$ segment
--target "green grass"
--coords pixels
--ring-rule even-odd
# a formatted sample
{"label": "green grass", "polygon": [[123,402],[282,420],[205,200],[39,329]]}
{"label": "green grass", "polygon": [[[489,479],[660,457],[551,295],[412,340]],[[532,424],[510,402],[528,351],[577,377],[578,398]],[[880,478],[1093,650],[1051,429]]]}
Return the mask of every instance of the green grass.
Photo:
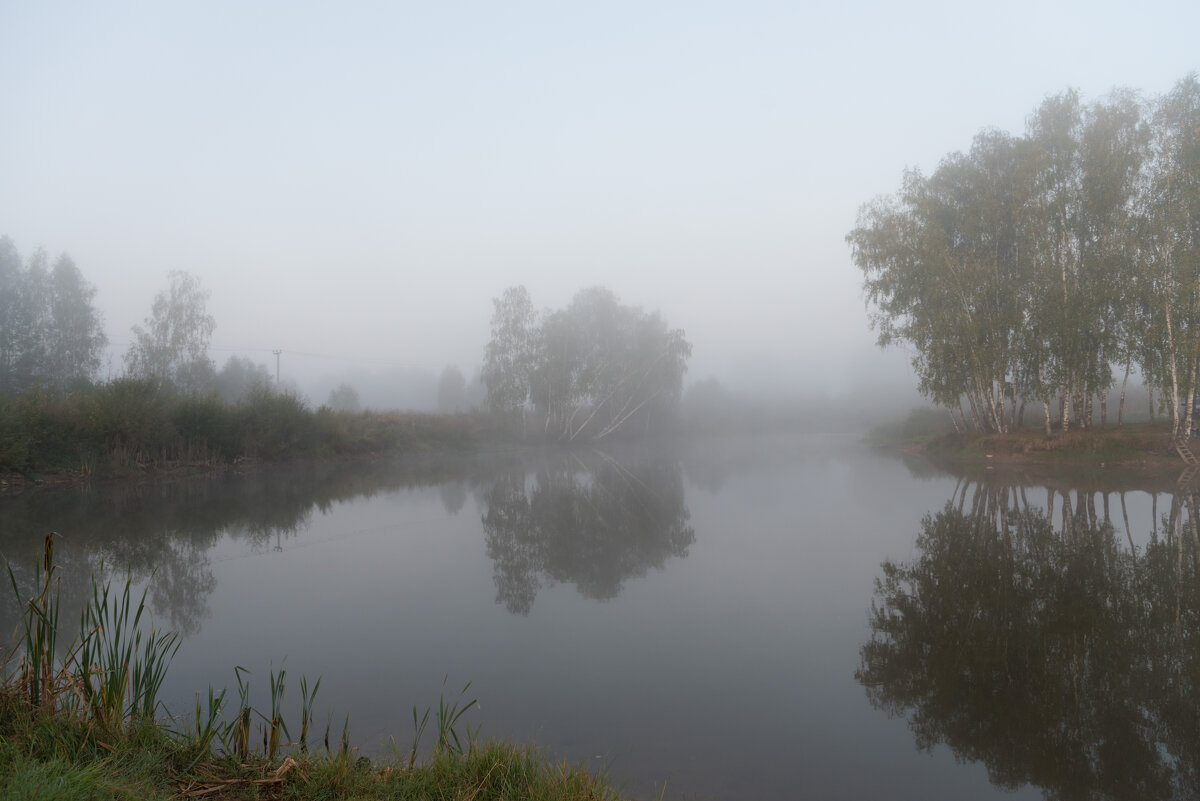
{"label": "green grass", "polygon": [[[574,765],[550,763],[538,749],[497,741],[483,742],[464,716],[477,702],[466,699],[469,682],[452,702],[443,697],[420,718],[415,707],[412,749],[375,762],[358,756],[350,745],[347,721],[335,751],[326,725],[323,750],[308,748],[308,737],[319,683],[300,678],[300,738],[293,742],[285,721],[286,670],[271,670],[268,677],[270,708],[264,712],[250,706],[250,672],[234,668],[238,689],[235,705],[227,708],[228,691],[209,688],[205,703],[198,700],[191,719],[173,719],[156,698],[179,641],[174,634],[143,630],[144,596],[135,602],[128,582],[117,592],[96,585],[82,616],[78,636],[63,646],[53,537],[48,535],[31,592],[22,593],[10,567],[10,582],[23,611],[15,662],[4,664],[0,689],[0,798],[70,801],[201,798],[326,800],[423,799],[571,801],[620,799],[618,792],[602,777]],[[431,712],[436,726],[431,756],[420,762],[416,758]]]}

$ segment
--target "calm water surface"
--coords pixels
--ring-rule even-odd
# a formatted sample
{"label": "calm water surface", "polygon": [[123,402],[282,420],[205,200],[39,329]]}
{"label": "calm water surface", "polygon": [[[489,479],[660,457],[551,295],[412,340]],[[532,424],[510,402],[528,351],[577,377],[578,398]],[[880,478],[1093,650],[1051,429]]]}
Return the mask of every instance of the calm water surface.
{"label": "calm water surface", "polygon": [[[195,690],[234,684],[234,665],[252,670],[252,702],[265,705],[268,670],[286,667],[291,704],[299,708],[299,676],[323,677],[317,707],[332,710],[333,738],[348,714],[353,742],[366,753],[385,753],[389,733],[407,749],[413,704],[423,709],[471,682],[468,696],[481,702],[468,718],[487,735],[536,741],[552,755],[604,768],[636,797],[709,798],[1183,798],[1195,794],[1200,759],[1195,538],[1183,495],[1159,488],[1024,487],[956,478],[872,453],[847,436],[710,441],[663,453],[635,450],[403,464],[305,467],[166,484],[33,493],[0,499],[0,551],[22,572],[34,561],[47,528],[59,531],[64,597],[77,604],[91,571],[133,575],[148,587],[156,618],[185,634],[164,694],[172,711],[190,710]],[[0,623],[11,629],[16,605],[4,595]]]}

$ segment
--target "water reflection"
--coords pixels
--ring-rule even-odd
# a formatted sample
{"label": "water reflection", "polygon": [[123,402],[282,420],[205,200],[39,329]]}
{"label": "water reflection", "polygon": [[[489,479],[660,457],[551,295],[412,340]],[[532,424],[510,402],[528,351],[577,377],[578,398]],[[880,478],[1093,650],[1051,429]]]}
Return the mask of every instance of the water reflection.
{"label": "water reflection", "polygon": [[[443,485],[442,497],[447,509],[463,507],[467,485],[483,485],[492,468],[489,461],[423,459],[400,462],[325,463],[202,477],[158,484],[115,484],[82,489],[41,491],[0,499],[0,551],[22,586],[32,587],[32,570],[49,522],[61,538],[56,552],[65,610],[77,609],[90,588],[89,576],[123,580],[127,575],[147,586],[152,610],[186,637],[195,634],[209,615],[208,602],[217,585],[208,554],[220,538],[227,537],[255,552],[282,549],[297,533],[305,529],[314,513],[327,513],[335,503],[411,487]],[[0,626],[10,631],[18,616],[12,592],[0,592]]]}
{"label": "water reflection", "polygon": [[1050,799],[1200,798],[1200,555],[1196,493],[1176,492],[1144,544],[1134,544],[1122,495],[1123,537],[1111,522],[1109,495],[1098,509],[1094,492],[1049,492],[1045,508],[1030,503],[1025,490],[1004,485],[964,484],[942,510],[923,518],[912,561],[883,563],[872,606],[871,638],[862,648],[858,677],[874,707],[907,719],[920,749],[946,744],[959,759],[984,763],[994,784],[1009,789],[1028,783],[1041,787]]}
{"label": "water reflection", "polygon": [[682,472],[678,461],[644,458],[621,462],[598,452],[585,458],[572,454],[541,464],[531,478],[520,464],[503,474],[484,496],[483,528],[497,588],[497,601],[516,614],[528,614],[543,582],[572,582],[585,597],[600,599],[616,597],[626,579],[645,574],[650,567],[661,569],[669,557],[684,557],[695,538],[685,503]]}
{"label": "water reflection", "polygon": [[[185,637],[196,634],[209,616],[209,599],[218,586],[209,554],[222,537],[244,544],[252,553],[280,550],[308,525],[314,513],[325,514],[337,503],[415,487],[436,487],[446,515],[457,516],[473,496],[481,511],[486,550],[494,565],[498,602],[514,613],[527,614],[542,583],[573,582],[586,598],[615,598],[625,580],[663,566],[669,556],[684,556],[693,539],[678,460],[637,454],[619,459],[597,453],[544,455],[534,459],[511,456],[466,460],[412,460],[401,462],[309,465],[156,484],[124,484],[81,490],[47,491],[0,499],[0,552],[25,588],[33,586],[32,570],[49,522],[61,537],[56,552],[66,614],[75,615],[90,587],[89,576],[122,580],[128,575],[147,586],[152,611]],[[11,592],[0,592],[0,624],[7,632],[17,623],[18,611]]]}

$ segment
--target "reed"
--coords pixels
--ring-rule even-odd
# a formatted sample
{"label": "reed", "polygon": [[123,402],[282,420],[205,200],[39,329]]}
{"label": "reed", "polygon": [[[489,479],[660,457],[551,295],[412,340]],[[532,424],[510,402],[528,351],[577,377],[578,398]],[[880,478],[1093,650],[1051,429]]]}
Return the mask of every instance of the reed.
{"label": "reed", "polygon": [[[460,720],[469,709],[477,705],[477,698],[463,704],[462,699],[472,683],[468,681],[453,704],[448,704],[443,696],[439,696],[439,706],[437,718],[438,740],[435,749],[440,750],[447,750],[460,755],[464,753],[464,748],[456,729]],[[474,736],[469,724],[465,722],[466,736],[468,746],[474,743]]]}
{"label": "reed", "polygon": [[207,694],[207,704],[202,708],[199,694],[197,694],[194,711],[193,728],[175,733],[187,744],[197,753],[186,769],[191,769],[203,757],[211,753],[222,729],[221,722],[227,690],[224,688],[217,694],[210,685]]}
{"label": "reed", "polygon": [[111,595],[109,583],[101,588],[93,578],[92,593],[81,614],[79,637],[71,643],[62,659],[57,658],[60,624],[59,589],[54,561],[54,532],[45,537],[41,562],[35,565],[33,597],[24,599],[10,564],[8,568],[10,583],[23,613],[21,620],[22,655],[14,678],[32,709],[48,713],[57,711],[70,712],[105,730],[136,725],[153,719],[159,708],[158,696],[169,664],[180,644],[177,633],[143,632],[140,624],[145,611],[145,591],[134,606],[131,580],[126,581],[120,594]]}
{"label": "reed", "polygon": [[250,751],[250,734],[252,709],[249,703],[249,683],[243,678],[251,673],[243,666],[235,666],[234,670],[238,688],[238,698],[237,713],[233,721],[229,722],[220,732],[220,738],[224,751],[243,761],[249,757]]}
{"label": "reed", "polygon": [[321,677],[318,677],[310,692],[308,687],[307,678],[302,675],[300,684],[301,692],[301,724],[299,746],[302,753],[306,753],[308,749],[307,737],[313,717],[313,704],[321,683]]}
{"label": "reed", "polygon": [[105,729],[134,725],[143,720],[153,720],[159,708],[158,697],[168,666],[181,644],[176,632],[143,631],[140,624],[146,609],[146,591],[142,592],[135,607],[132,600],[132,579],[126,580],[119,594],[111,596],[111,585],[106,583],[101,587],[93,576],[91,597],[81,613],[79,646],[76,659],[64,667],[71,675],[76,697],[86,716]]}
{"label": "reed", "polygon": [[414,705],[412,709],[412,713],[414,725],[414,736],[409,755],[408,766],[411,770],[416,761],[421,740],[429,719],[431,708],[427,707],[423,715],[418,721],[417,707]]}
{"label": "reed", "polygon": [[278,753],[280,745],[280,734],[289,741],[291,737],[283,717],[282,708],[285,687],[284,682],[286,671],[281,667],[277,675],[272,668],[269,674],[270,700],[271,709],[269,717],[260,714],[263,720],[265,728],[264,739],[264,750],[269,760],[274,761]]}
{"label": "reed", "polygon": [[15,680],[22,690],[31,708],[38,710],[53,709],[58,694],[55,688],[61,675],[54,665],[59,625],[59,586],[56,581],[53,557],[55,532],[51,532],[45,537],[42,562],[35,564],[34,585],[38,594],[24,600],[11,565],[7,568],[11,585],[18,604],[22,608],[21,633],[23,653],[15,674]]}
{"label": "reed", "polygon": [[[449,676],[443,678],[443,691],[439,696],[439,701],[436,715],[437,737],[434,744],[434,754],[446,752],[461,756],[467,753],[473,748],[478,736],[478,729],[472,729],[469,723],[462,720],[466,712],[477,705],[477,698],[464,702],[464,697],[471,685],[470,680],[460,691],[457,698],[452,702],[447,702],[444,691]],[[432,708],[428,706],[419,717],[417,708],[414,704],[412,711],[414,735],[408,757],[408,764],[410,768],[415,764],[420,748],[420,744],[429,721]],[[460,721],[462,722],[466,746],[458,732]]]}

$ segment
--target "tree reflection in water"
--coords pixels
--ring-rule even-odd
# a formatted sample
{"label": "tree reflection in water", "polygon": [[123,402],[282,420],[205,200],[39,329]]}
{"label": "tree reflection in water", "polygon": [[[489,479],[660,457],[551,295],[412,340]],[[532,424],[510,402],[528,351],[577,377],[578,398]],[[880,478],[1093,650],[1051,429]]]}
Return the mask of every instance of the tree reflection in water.
{"label": "tree reflection in water", "polygon": [[523,466],[515,466],[500,476],[484,496],[483,527],[497,589],[497,601],[515,614],[528,614],[543,582],[571,582],[585,597],[603,599],[616,597],[626,579],[644,574],[651,568],[662,569],[668,557],[684,557],[695,536],[685,504],[682,471],[677,461],[646,458],[622,463],[597,452],[585,458],[572,454],[540,467],[530,478]]}
{"label": "tree reflection in water", "polygon": [[[327,512],[334,503],[414,487],[437,487],[448,515],[460,513],[473,493],[487,507],[483,519],[488,552],[493,561],[499,601],[513,612],[528,613],[542,582],[574,582],[586,597],[613,598],[626,579],[663,565],[670,556],[685,556],[694,538],[685,504],[682,474],[678,461],[639,453],[623,463],[601,454],[566,455],[562,461],[539,461],[527,490],[527,464],[510,457],[300,465],[237,476],[221,475],[161,484],[133,484],[40,493],[3,499],[0,532],[0,570],[10,565],[21,588],[32,591],[32,570],[49,527],[63,535],[56,552],[65,608],[72,619],[90,591],[90,576],[121,581],[128,575],[147,586],[152,610],[186,637],[198,632],[209,612],[208,602],[218,583],[208,554],[222,536],[260,552],[278,550],[306,526],[315,511]],[[0,630],[12,631],[21,613],[13,592],[0,592]]]}
{"label": "tree reflection in water", "polygon": [[884,562],[872,605],[871,638],[862,648],[857,679],[865,686],[871,704],[893,716],[906,716],[920,749],[947,744],[959,759],[985,763],[992,782],[1007,789],[1031,782],[1053,799],[1200,798],[1200,553],[1196,494],[1178,492],[1160,526],[1141,550],[1118,537],[1106,514],[1097,516],[1093,494],[1061,495],[1058,526],[1052,490],[1047,511],[1029,506],[1022,490],[978,484],[968,505],[968,489],[938,512],[923,519],[913,562]]}
{"label": "tree reflection in water", "polygon": [[[32,591],[33,571],[46,530],[53,528],[63,538],[55,553],[62,585],[64,616],[73,620],[91,589],[90,577],[121,582],[128,576],[147,585],[151,609],[185,637],[198,632],[209,613],[208,601],[217,584],[208,553],[222,536],[258,552],[279,550],[306,526],[316,510],[326,512],[337,502],[410,487],[443,486],[443,503],[454,512],[466,502],[468,485],[481,484],[492,468],[487,460],[423,460],[388,462],[319,463],[256,471],[246,475],[220,474],[158,484],[134,483],[40,492],[0,499],[0,571],[10,566],[22,591]],[[12,591],[0,592],[0,629],[9,632],[17,623],[21,611]]]}

